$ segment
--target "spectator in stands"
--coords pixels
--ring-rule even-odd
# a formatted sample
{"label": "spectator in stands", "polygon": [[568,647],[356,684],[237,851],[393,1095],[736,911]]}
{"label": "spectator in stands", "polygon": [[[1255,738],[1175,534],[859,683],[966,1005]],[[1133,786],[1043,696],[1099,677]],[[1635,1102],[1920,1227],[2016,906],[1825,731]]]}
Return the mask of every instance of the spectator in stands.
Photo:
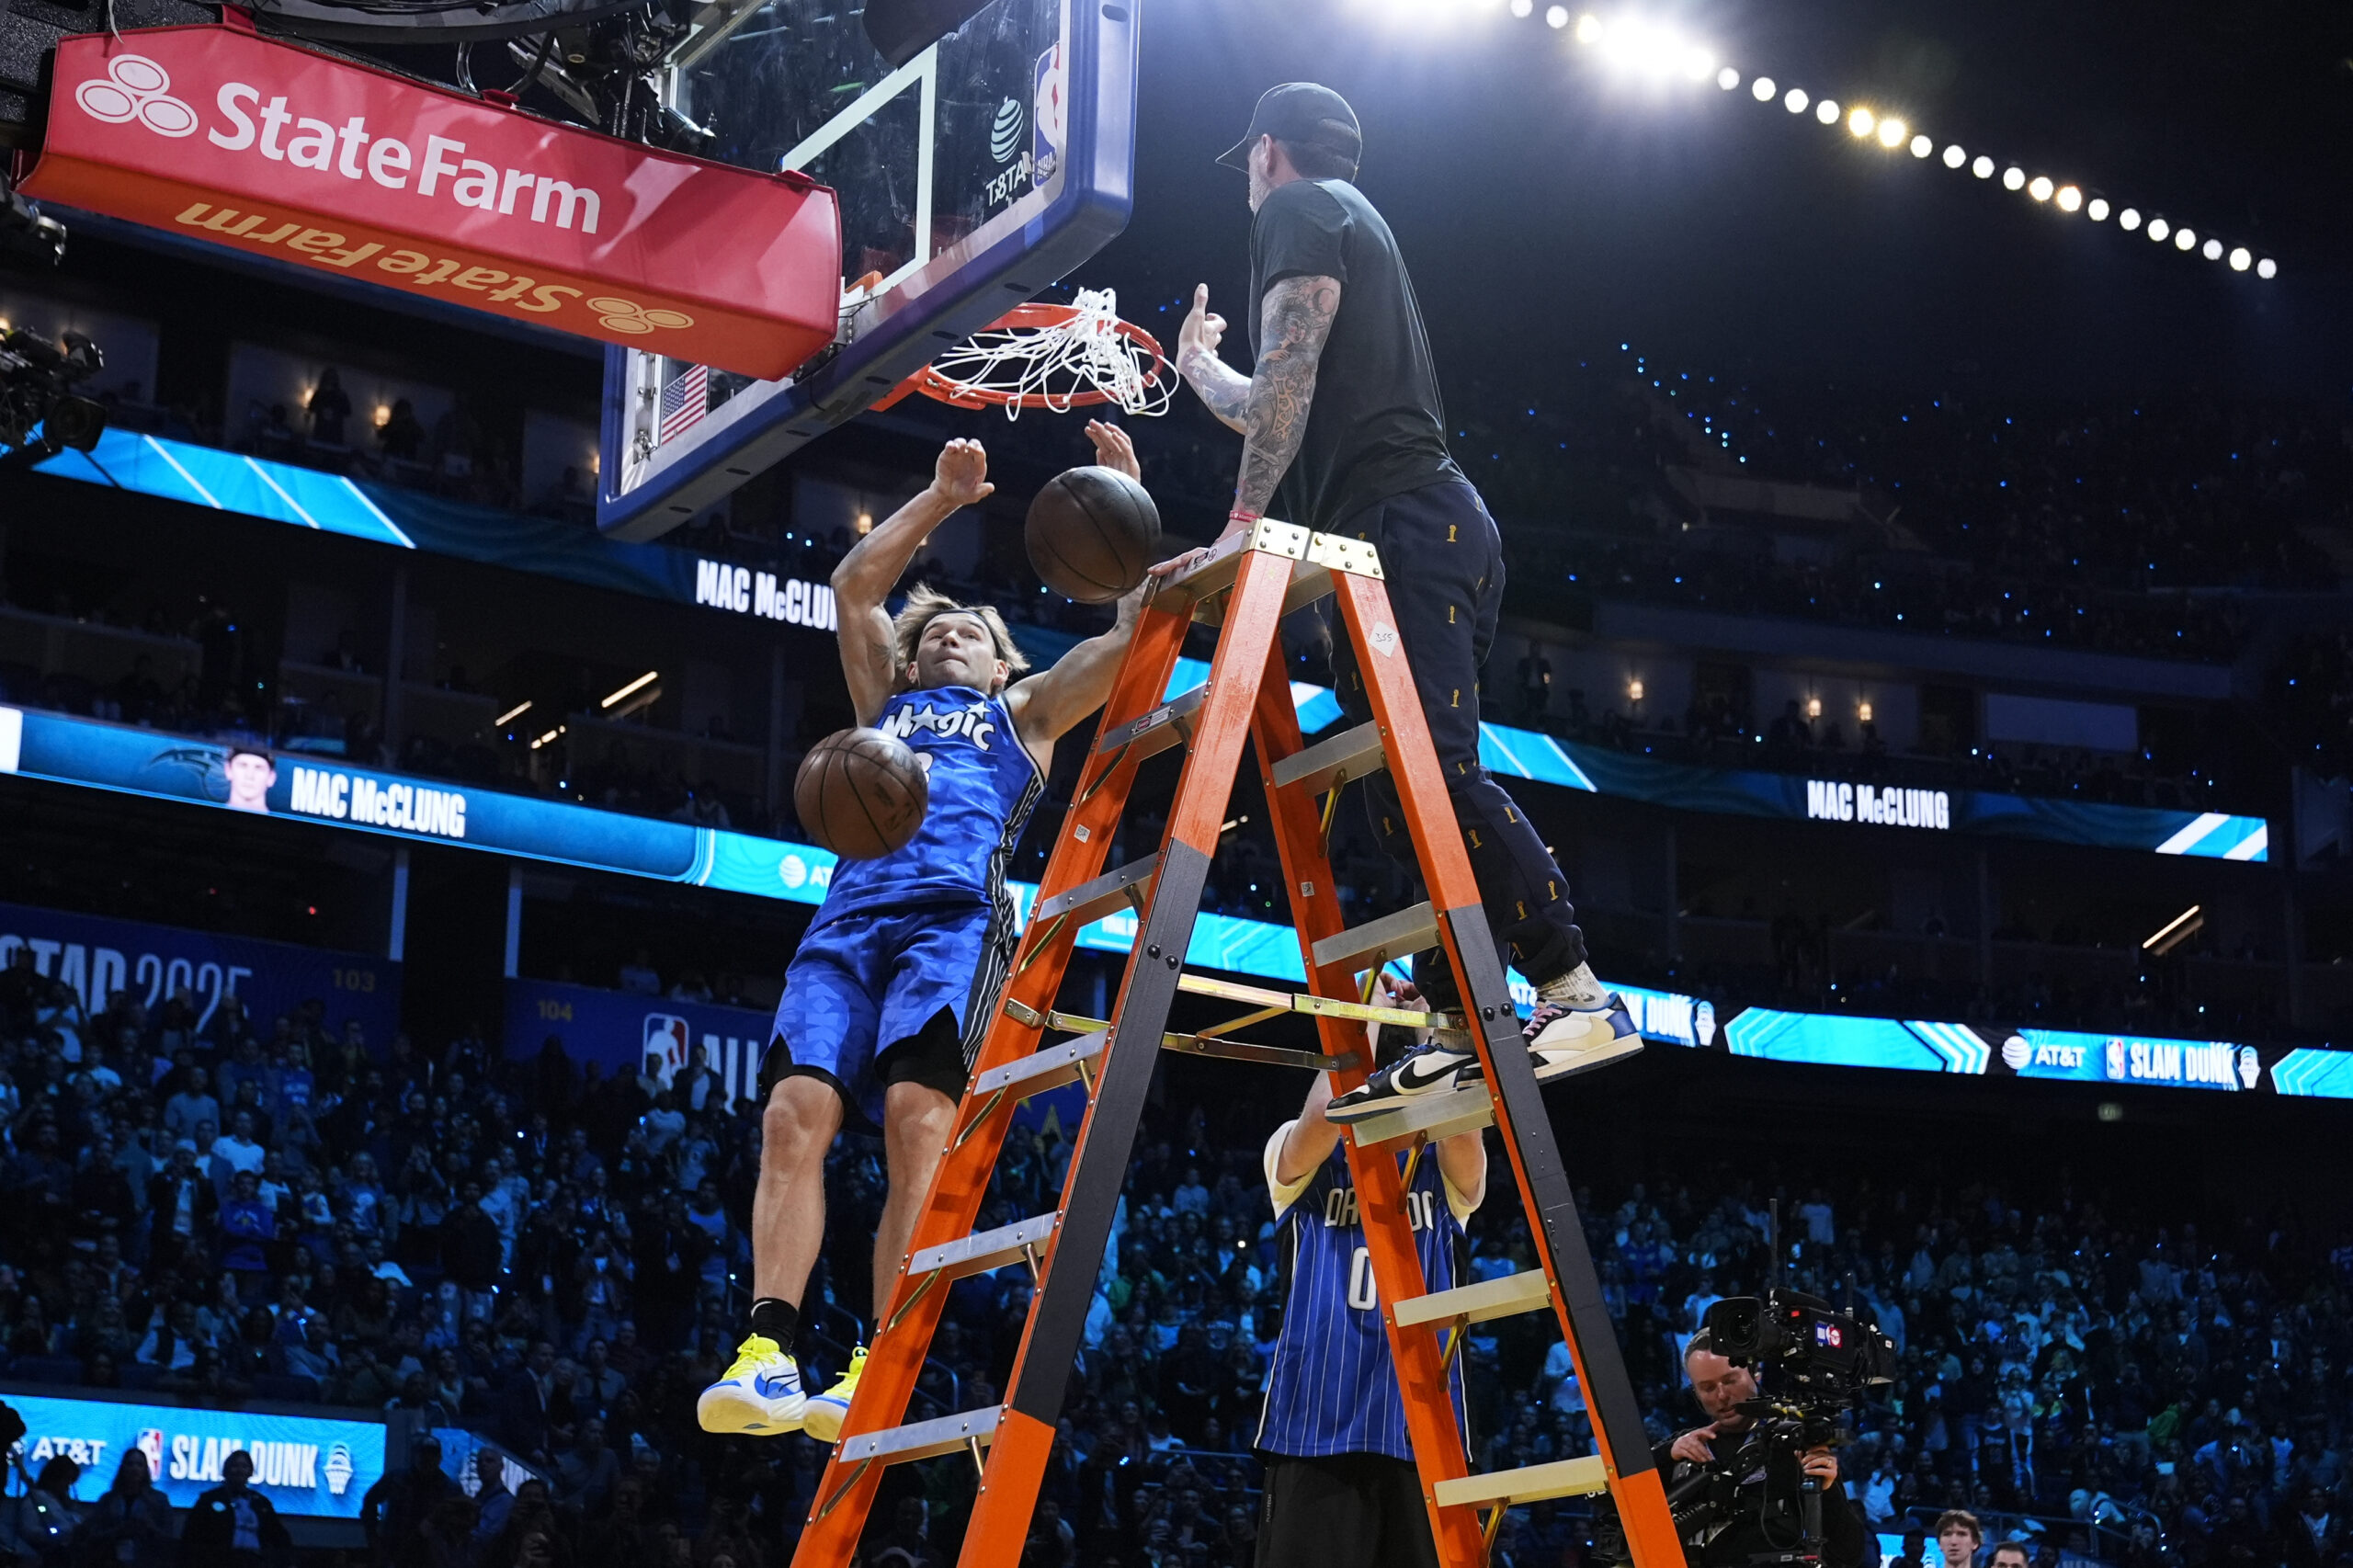
{"label": "spectator in stands", "polygon": [[619,1457],[605,1445],[606,1426],[602,1418],[588,1415],[578,1422],[578,1436],[574,1446],[558,1458],[556,1467],[560,1486],[557,1506],[579,1514],[592,1515],[600,1512],[621,1471]]}
{"label": "spectator in stands", "polygon": [[[385,1568],[396,1568],[416,1561],[415,1549],[426,1534],[428,1522],[446,1501],[460,1495],[458,1486],[441,1468],[442,1445],[429,1431],[412,1441],[407,1469],[384,1473],[369,1489],[362,1500],[360,1517],[374,1560]],[[455,1561],[446,1555],[426,1562]]]}
{"label": "spectator in stands", "polygon": [[153,1484],[146,1452],[133,1446],[121,1452],[115,1479],[103,1496],[91,1508],[77,1531],[77,1548],[85,1562],[115,1564],[117,1568],[166,1568],[175,1552],[173,1512],[167,1498]]}
{"label": "spectator in stands", "polygon": [[[254,1176],[256,1192],[264,1165],[265,1150],[256,1136],[256,1119],[249,1110],[236,1111],[229,1132],[214,1138],[205,1148],[210,1159],[210,1173],[218,1197],[227,1198],[235,1176],[243,1174]],[[247,1085],[256,1091],[258,1085]]]}
{"label": "spectator in stands", "polygon": [[199,1494],[183,1528],[178,1559],[184,1568],[278,1568],[290,1561],[292,1544],[269,1499],[249,1486],[255,1465],[250,1454],[241,1448],[223,1460],[222,1483]]}
{"label": "spectator in stands", "polygon": [[1983,1532],[1976,1516],[1968,1510],[1954,1508],[1940,1514],[1936,1524],[1936,1538],[1945,1568],[1973,1568],[1975,1556],[1982,1543]]}
{"label": "spectator in stands", "polygon": [[330,365],[323,369],[316,384],[306,399],[305,408],[312,421],[311,439],[317,444],[336,447],[344,447],[346,426],[352,412],[352,405],[348,395],[342,387],[338,370]]}
{"label": "spectator in stands", "polygon": [[621,967],[618,975],[619,988],[625,992],[659,997],[662,990],[659,974],[652,968],[649,950],[640,947],[631,961]]}
{"label": "spectator in stands", "polygon": [[426,429],[415,415],[411,399],[396,398],[391,407],[390,415],[377,429],[377,439],[383,457],[391,461],[412,464],[416,463],[426,437]]}
{"label": "spectator in stands", "polygon": [[219,1102],[210,1092],[210,1075],[202,1066],[191,1066],[186,1070],[182,1086],[165,1101],[163,1113],[163,1129],[176,1139],[188,1140],[193,1149],[199,1126],[206,1124],[218,1128],[222,1113]]}

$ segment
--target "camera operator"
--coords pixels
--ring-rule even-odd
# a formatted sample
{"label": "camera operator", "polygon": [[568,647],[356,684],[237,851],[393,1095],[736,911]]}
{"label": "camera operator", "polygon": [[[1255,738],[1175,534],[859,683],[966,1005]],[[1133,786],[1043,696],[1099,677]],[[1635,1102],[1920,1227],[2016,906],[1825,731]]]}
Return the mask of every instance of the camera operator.
{"label": "camera operator", "polygon": [[1687,1374],[1709,1424],[1683,1433],[1653,1454],[1671,1500],[1730,1487],[1739,1489],[1737,1505],[1695,1528],[1684,1540],[1692,1568],[1730,1568],[1791,1551],[1801,1537],[1800,1517],[1788,1503],[1801,1479],[1819,1488],[1822,1568],[1863,1568],[1868,1540],[1863,1521],[1840,1483],[1838,1461],[1826,1442],[1808,1447],[1797,1458],[1798,1476],[1768,1476],[1768,1466],[1788,1462],[1760,1441],[1752,1415],[1741,1407],[1760,1397],[1755,1374],[1715,1351],[1705,1330],[1692,1338],[1685,1356]]}

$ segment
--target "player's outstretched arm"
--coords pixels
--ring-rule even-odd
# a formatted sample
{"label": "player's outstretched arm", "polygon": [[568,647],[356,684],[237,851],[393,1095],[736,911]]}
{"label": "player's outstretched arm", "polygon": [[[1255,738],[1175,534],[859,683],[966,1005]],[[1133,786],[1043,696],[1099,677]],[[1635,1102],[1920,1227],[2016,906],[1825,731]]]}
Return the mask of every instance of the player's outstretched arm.
{"label": "player's outstretched arm", "polygon": [[949,442],[938,460],[933,482],[861,539],[835,568],[830,580],[835,596],[841,658],[858,724],[871,726],[878,719],[896,682],[895,651],[887,599],[926,537],[959,508],[985,499],[995,488],[986,479],[986,455],[979,441],[959,439]]}
{"label": "player's outstretched arm", "polygon": [[1006,695],[1006,705],[1026,743],[1046,748],[1107,702],[1152,584],[1150,579],[1118,602],[1116,624],[1108,631],[1080,642],[1050,667],[1014,685]]}

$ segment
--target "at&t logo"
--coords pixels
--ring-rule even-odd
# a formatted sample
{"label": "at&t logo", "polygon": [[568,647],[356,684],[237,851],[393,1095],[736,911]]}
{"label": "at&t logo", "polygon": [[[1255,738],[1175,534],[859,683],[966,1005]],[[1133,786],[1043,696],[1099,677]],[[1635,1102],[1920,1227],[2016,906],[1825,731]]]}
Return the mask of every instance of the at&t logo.
{"label": "at&t logo", "polygon": [[85,81],[75,89],[75,100],[87,115],[103,122],[118,124],[136,119],[160,135],[176,139],[190,136],[199,126],[199,117],[191,106],[169,94],[170,75],[159,62],[140,54],[121,54],[109,61],[107,76]]}
{"label": "at&t logo", "polygon": [[1009,161],[1019,147],[1025,118],[1022,107],[1018,100],[1009,96],[1003,99],[996,112],[992,128],[990,149],[994,160],[1000,164]]}

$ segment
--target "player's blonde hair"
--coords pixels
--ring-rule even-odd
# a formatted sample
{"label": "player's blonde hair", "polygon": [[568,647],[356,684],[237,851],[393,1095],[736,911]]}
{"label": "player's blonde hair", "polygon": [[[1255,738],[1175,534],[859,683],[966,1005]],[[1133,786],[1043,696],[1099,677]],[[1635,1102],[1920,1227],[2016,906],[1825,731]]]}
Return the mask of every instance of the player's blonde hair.
{"label": "player's blonde hair", "polygon": [[909,591],[904,607],[893,619],[894,689],[912,689],[912,670],[921,639],[931,620],[947,614],[970,615],[980,620],[990,635],[998,659],[1007,665],[1009,681],[1029,670],[1029,662],[1015,642],[997,610],[990,606],[968,606],[920,582]]}

